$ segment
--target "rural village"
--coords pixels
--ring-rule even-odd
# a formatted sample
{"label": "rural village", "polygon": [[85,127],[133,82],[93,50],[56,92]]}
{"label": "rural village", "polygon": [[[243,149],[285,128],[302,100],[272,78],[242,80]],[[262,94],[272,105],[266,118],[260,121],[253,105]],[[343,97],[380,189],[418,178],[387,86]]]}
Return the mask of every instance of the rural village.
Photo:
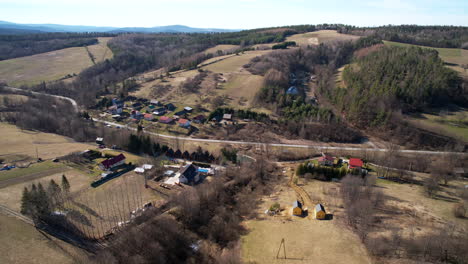
{"label": "rural village", "polygon": [[[420,48],[420,44],[406,44],[355,33],[356,28],[325,24],[314,26],[293,26],[240,32],[145,35],[130,33],[95,33],[93,41],[70,36],[86,43],[53,51],[72,68],[46,69],[38,76],[24,72],[13,75],[7,72],[7,63],[32,64],[28,57],[43,63],[41,53],[0,62],[0,113],[0,231],[1,263],[28,263],[30,254],[38,255],[36,263],[273,263],[468,263],[468,205],[467,106],[454,100],[448,107],[421,111],[417,106],[397,108],[395,98],[356,89],[366,81],[359,79],[360,70],[373,69],[368,64],[412,55],[423,61],[430,56],[431,70],[452,69],[466,81],[467,50],[459,48]],[[145,47],[148,55],[159,45],[171,50],[160,61],[153,58],[132,61],[132,50]],[[405,103],[413,103],[426,91],[418,90]],[[446,87],[455,80],[433,77]],[[374,54],[385,54],[384,60]]]}

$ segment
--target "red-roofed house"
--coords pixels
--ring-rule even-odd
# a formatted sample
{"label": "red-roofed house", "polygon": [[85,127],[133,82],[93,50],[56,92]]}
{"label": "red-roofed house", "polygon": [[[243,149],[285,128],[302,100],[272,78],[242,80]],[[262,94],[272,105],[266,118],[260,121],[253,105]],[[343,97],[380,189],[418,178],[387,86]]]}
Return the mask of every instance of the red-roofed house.
{"label": "red-roofed house", "polygon": [[334,162],[335,158],[333,156],[325,154],[322,154],[322,157],[319,158],[318,161],[320,165],[325,166],[332,166]]}
{"label": "red-roofed house", "polygon": [[180,127],[187,128],[189,128],[191,124],[191,122],[189,120],[181,118],[182,119],[179,119],[178,123]]}
{"label": "red-roofed house", "polygon": [[144,119],[148,121],[152,121],[154,118],[152,114],[146,113],[148,114],[144,114]]}
{"label": "red-roofed house", "polygon": [[363,165],[363,161],[361,159],[357,158],[351,158],[349,159],[348,168],[351,169],[361,169]]}
{"label": "red-roofed house", "polygon": [[161,118],[160,116],[159,122],[161,123],[168,124],[172,122],[174,120],[171,118],[166,116],[162,116]]}
{"label": "red-roofed house", "polygon": [[99,167],[103,170],[108,170],[125,163],[126,158],[123,154],[119,154],[119,155],[108,159],[103,161],[99,164]]}

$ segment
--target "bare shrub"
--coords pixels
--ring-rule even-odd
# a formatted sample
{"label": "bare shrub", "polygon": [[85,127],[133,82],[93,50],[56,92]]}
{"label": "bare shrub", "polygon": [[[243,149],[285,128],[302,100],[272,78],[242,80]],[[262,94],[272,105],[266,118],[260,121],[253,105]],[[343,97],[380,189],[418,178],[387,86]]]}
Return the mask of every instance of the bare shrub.
{"label": "bare shrub", "polygon": [[460,203],[455,204],[453,208],[453,212],[456,217],[461,218],[465,218],[467,215],[468,208],[464,202],[460,202]]}

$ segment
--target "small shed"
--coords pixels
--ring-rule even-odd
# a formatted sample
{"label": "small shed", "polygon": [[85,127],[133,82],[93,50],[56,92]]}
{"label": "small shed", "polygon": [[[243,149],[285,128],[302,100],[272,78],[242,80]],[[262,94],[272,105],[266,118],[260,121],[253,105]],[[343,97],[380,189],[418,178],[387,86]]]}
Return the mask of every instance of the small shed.
{"label": "small shed", "polygon": [[287,90],[287,91],[286,93],[290,95],[295,95],[299,94],[299,92],[297,88],[298,87],[292,86]]}
{"label": "small shed", "polygon": [[232,114],[224,114],[223,116],[223,120],[231,121],[232,117]]}
{"label": "small shed", "polygon": [[316,219],[321,220],[325,219],[326,217],[326,212],[324,206],[321,204],[317,204],[315,207],[314,211],[315,217]]}
{"label": "small shed", "polygon": [[104,139],[101,137],[97,137],[95,141],[97,145],[98,144],[100,145],[104,144]]}
{"label": "small shed", "polygon": [[293,206],[293,210],[292,208],[293,215],[300,216],[302,216],[303,211],[302,209],[302,205],[299,201],[295,200],[297,201],[294,201]]}

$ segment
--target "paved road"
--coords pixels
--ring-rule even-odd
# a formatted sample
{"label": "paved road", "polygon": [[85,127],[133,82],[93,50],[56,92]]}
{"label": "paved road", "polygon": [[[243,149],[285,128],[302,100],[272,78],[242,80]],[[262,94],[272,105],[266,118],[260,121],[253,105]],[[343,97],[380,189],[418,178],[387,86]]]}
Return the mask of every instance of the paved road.
{"label": "paved road", "polygon": [[[386,152],[388,149],[378,148],[370,148],[348,147],[334,147],[319,145],[308,145],[292,144],[270,143],[240,141],[225,140],[206,139],[187,137],[182,137],[160,134],[152,132],[146,131],[142,131],[145,133],[151,135],[169,139],[175,139],[187,141],[201,142],[212,143],[220,143],[238,145],[265,146],[282,147],[297,148],[301,148],[323,150],[335,150],[358,151],[381,152]],[[399,150],[399,152],[404,153],[416,154],[435,155],[457,154],[458,155],[468,155],[468,153],[458,152],[427,151],[421,150]],[[103,123],[107,125],[116,126],[130,130],[136,131],[137,129],[128,126],[113,122],[106,121],[94,118],[93,117],[93,121]]]}
{"label": "paved road", "polygon": [[65,100],[71,103],[77,113],[79,110],[79,108],[77,103],[74,99],[67,97],[56,95],[49,94],[45,93],[31,91],[13,87],[5,87],[2,89],[19,92],[27,92],[36,95],[41,95],[53,97],[63,100]]}
{"label": "paved road", "polygon": [[[244,141],[219,140],[213,139],[206,139],[187,137],[180,137],[174,136],[155,133],[154,132],[144,131],[144,133],[151,135],[157,136],[162,138],[175,139],[198,142],[215,143],[220,143],[238,145],[265,146],[281,147],[298,148],[308,148],[320,150],[334,150],[357,151],[382,152],[386,152],[388,149],[378,148],[341,147],[335,147],[316,145],[285,144],[277,143],[250,142]],[[464,155],[468,155],[468,153],[458,152],[429,151],[421,150],[398,150],[402,153],[416,154],[431,155],[442,155],[451,154]],[[72,104],[76,111],[79,111],[78,104],[74,99],[62,96],[48,94],[46,93],[32,92],[30,93],[50,96],[68,101]],[[128,126],[116,123],[93,118],[93,121],[107,124],[108,125],[117,126],[125,128],[136,131],[136,129]],[[15,91],[26,91],[18,88],[11,87],[7,87],[5,88]]]}

